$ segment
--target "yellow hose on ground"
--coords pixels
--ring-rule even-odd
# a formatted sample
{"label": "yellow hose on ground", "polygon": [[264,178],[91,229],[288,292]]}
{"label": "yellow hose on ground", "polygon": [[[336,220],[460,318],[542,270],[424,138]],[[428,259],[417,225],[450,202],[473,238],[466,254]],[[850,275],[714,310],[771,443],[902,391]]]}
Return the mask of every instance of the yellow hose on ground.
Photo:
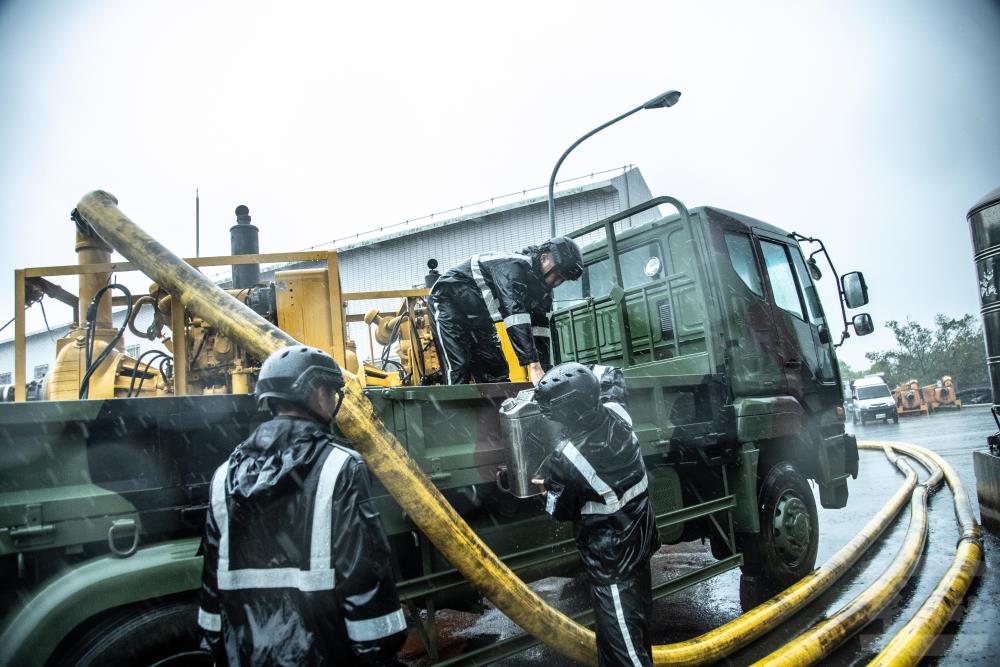
{"label": "yellow hose on ground", "polygon": [[761,637],[825,591],[852,567],[881,534],[907,503],[917,483],[917,475],[909,468],[904,482],[892,497],[847,544],[813,572],[767,601],[720,627],[689,640],[653,647],[653,662],[658,665],[703,665],[717,662]]}
{"label": "yellow hose on ground", "polygon": [[920,450],[940,467],[952,491],[954,508],[960,527],[960,539],[953,562],[934,590],[910,621],[899,631],[879,654],[870,662],[869,666],[908,666],[917,665],[949,621],[971,585],[982,559],[981,528],[976,520],[968,497],[959,477],[951,465],[933,451],[899,443],[887,443],[908,454]]}
{"label": "yellow hose on ground", "polygon": [[[939,468],[922,457],[921,461],[932,473],[930,480],[913,490],[910,505],[911,509],[910,524],[903,543],[891,564],[875,582],[839,610],[780,648],[758,661],[754,666],[787,667],[812,664],[826,656],[857,631],[865,626],[892,601],[911,576],[919,560],[927,536],[927,494],[940,482],[942,474]],[[895,455],[890,447],[884,447],[885,452],[890,461],[908,477],[913,474],[910,466]]]}

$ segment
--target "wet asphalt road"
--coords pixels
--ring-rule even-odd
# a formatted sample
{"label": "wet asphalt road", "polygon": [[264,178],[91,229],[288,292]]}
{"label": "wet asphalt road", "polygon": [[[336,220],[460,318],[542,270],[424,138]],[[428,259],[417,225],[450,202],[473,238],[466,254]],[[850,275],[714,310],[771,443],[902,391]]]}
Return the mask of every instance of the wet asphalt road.
{"label": "wet asphalt road", "polygon": [[[951,564],[958,535],[950,492],[945,485],[929,501],[929,534],[923,557],[912,579],[881,616],[820,663],[834,665],[865,665],[913,615]],[[1000,607],[1000,575],[997,568],[1000,538],[984,530],[985,559],[969,594],[923,664],[948,665],[1000,665]],[[971,452],[985,447],[985,437],[997,430],[987,409],[974,406],[960,411],[901,419],[899,425],[878,423],[855,427],[858,440],[886,440],[908,442],[935,450],[957,470],[979,516]],[[721,664],[746,665],[762,658],[863,591],[890,565],[906,533],[909,510],[905,508],[880,539],[848,574],[829,591],[780,628]],[[653,644],[664,644],[691,638],[740,616],[740,575],[737,569],[655,602],[652,624]],[[902,477],[880,451],[862,451],[859,478],[851,481],[849,506],[841,510],[819,510],[821,538],[816,563],[822,563],[851,539],[855,533],[889,499],[902,482]],[[482,615],[444,611],[438,612],[443,652],[453,655],[519,633],[520,629],[495,609],[488,608]],[[714,562],[706,544],[688,543],[664,547],[652,561],[653,578]],[[532,585],[550,603],[572,613],[588,605],[587,588],[581,579],[549,578]],[[495,664],[508,666],[533,665],[556,667],[575,664],[544,647],[537,647]],[[426,664],[426,660],[411,656],[408,665]],[[927,477],[926,470],[915,464],[921,480]]]}

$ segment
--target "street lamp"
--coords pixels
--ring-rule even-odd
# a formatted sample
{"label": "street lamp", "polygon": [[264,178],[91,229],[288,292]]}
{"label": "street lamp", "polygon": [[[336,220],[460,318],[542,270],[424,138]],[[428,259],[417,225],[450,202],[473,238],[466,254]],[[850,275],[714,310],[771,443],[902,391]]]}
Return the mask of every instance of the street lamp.
{"label": "street lamp", "polygon": [[670,90],[630,110],[590,131],[575,141],[562,155],[557,162],[551,174],[548,187],[548,213],[550,225],[550,237],[556,237],[556,228],[554,212],[554,186],[557,173],[562,163],[571,151],[586,139],[609,126],[641,110],[663,108],[673,106],[679,99],[681,92],[674,90]]}

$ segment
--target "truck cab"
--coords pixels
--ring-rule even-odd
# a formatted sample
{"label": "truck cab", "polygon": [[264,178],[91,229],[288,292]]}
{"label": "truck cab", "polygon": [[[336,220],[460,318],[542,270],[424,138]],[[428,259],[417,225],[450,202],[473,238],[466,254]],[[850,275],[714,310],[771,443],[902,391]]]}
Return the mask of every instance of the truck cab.
{"label": "truck cab", "polygon": [[[639,207],[574,233],[581,241],[593,240],[584,250],[585,271],[579,282],[565,284],[555,292],[552,323],[555,360],[622,366],[629,389],[628,405],[639,440],[662,454],[659,460],[681,471],[682,494],[693,503],[701,477],[726,471],[726,485],[738,495],[732,521],[744,559],[744,571],[778,582],[791,581],[814,565],[816,546],[816,512],[807,478],[818,483],[820,504],[828,508],[844,508],[848,497],[847,478],[857,475],[857,442],[845,430],[839,371],[830,326],[814,282],[822,276],[812,253],[807,260],[798,241],[805,238],[752,218],[713,207],[687,208],[668,196],[643,205],[671,204],[678,213],[634,229],[614,230],[614,225],[634,214]],[[837,289],[851,308],[868,300],[861,274],[846,274]],[[679,538],[709,537],[717,554],[728,553],[710,522],[688,524]],[[846,324],[841,342],[851,325],[859,335],[870,332],[870,317],[861,314]]]}

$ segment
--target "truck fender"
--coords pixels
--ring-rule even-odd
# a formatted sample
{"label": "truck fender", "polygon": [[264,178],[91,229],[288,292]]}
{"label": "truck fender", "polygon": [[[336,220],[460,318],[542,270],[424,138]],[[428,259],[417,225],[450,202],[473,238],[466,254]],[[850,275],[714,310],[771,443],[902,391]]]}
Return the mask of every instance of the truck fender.
{"label": "truck fender", "polygon": [[102,556],[73,567],[53,578],[36,593],[24,601],[7,616],[0,632],[0,665],[14,664],[40,667],[45,664],[61,641],[82,624],[108,610],[146,600],[196,590],[201,585],[202,557],[197,554],[200,538],[188,538],[158,544],[138,549],[131,557]]}

